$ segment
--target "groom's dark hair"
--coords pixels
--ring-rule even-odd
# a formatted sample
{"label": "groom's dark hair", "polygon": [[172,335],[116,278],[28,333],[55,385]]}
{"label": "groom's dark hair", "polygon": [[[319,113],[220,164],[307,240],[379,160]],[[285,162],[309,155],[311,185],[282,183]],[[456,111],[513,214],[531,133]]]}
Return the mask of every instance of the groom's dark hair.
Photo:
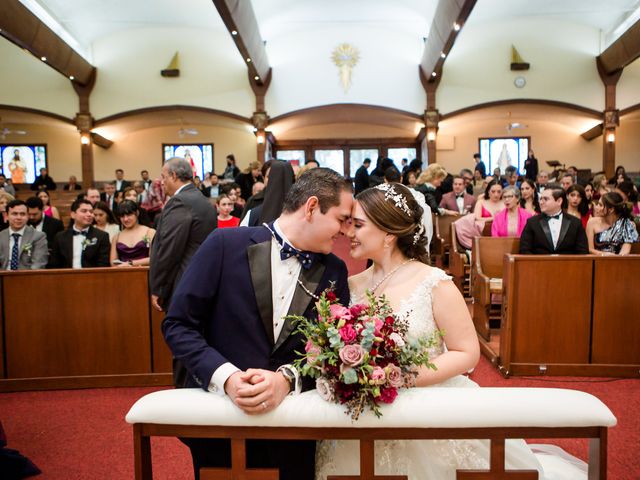
{"label": "groom's dark hair", "polygon": [[351,183],[335,171],[328,168],[316,168],[304,172],[296,181],[293,185],[285,198],[283,206],[283,212],[288,213],[293,213],[303,206],[310,197],[314,196],[318,198],[321,213],[326,213],[329,208],[340,204],[340,196],[343,191],[352,192],[353,188]]}

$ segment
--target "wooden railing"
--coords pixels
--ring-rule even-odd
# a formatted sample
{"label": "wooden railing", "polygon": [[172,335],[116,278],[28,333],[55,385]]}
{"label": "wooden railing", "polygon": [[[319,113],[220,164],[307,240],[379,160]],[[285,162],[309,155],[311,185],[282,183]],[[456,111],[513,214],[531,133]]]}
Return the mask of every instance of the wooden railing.
{"label": "wooden railing", "polygon": [[0,391],[144,385],[171,385],[171,355],[162,337],[160,326],[163,315],[150,307],[148,289],[148,269],[144,267],[132,268],[104,268],[0,272],[2,312],[0,335]]}

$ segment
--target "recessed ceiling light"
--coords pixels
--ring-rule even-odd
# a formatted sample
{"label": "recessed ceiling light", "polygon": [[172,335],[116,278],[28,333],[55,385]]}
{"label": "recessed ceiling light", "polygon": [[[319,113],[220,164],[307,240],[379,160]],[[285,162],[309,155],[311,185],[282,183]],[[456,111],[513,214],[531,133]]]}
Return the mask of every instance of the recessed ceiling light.
{"label": "recessed ceiling light", "polygon": [[441,52],[440,56],[442,59],[446,58],[446,54],[443,52]]}
{"label": "recessed ceiling light", "polygon": [[234,36],[238,34],[239,33],[235,30],[232,30],[231,32],[232,36],[233,34]]}
{"label": "recessed ceiling light", "polygon": [[434,77],[438,76],[437,75],[437,73],[436,72],[432,72],[431,76]]}
{"label": "recessed ceiling light", "polygon": [[254,80],[260,80],[260,77],[258,76],[254,76]]}
{"label": "recessed ceiling light", "polygon": [[48,59],[44,56],[40,57],[40,59],[44,62],[48,61],[46,60]]}
{"label": "recessed ceiling light", "polygon": [[73,81],[75,78],[72,74],[71,76],[70,74],[69,79]]}
{"label": "recessed ceiling light", "polygon": [[460,26],[457,22],[453,24],[453,27],[455,31],[459,31],[461,27]]}

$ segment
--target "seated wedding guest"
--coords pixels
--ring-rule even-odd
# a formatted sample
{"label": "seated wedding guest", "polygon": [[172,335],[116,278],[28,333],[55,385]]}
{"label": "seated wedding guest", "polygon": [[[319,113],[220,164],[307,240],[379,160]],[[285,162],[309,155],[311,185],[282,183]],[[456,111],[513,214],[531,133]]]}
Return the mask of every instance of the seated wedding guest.
{"label": "seated wedding guest", "polygon": [[138,218],[140,210],[136,202],[129,200],[124,200],[118,207],[118,217],[122,226],[122,230],[115,237],[111,243],[110,260],[112,266],[144,266],[149,265],[150,247],[152,241],[155,234],[155,230],[139,223]]}
{"label": "seated wedding guest", "polygon": [[621,165],[619,165],[616,169],[614,175],[607,181],[608,185],[612,185],[613,186],[617,185],[620,181],[620,178],[626,179],[628,178],[625,167]]}
{"label": "seated wedding guest", "polygon": [[262,192],[262,201],[247,212],[241,222],[240,226],[258,226],[272,221],[279,216],[282,210],[282,206],[286,195],[295,181],[295,177],[292,166],[289,162],[278,160],[271,160],[266,177],[267,185]]}
{"label": "seated wedding guest", "polygon": [[218,177],[215,173],[211,172],[208,179],[208,184],[202,189],[202,193],[203,193],[205,197],[214,199],[215,200],[218,196],[220,192],[220,186]]}
{"label": "seated wedding guest", "polygon": [[463,179],[466,192],[470,195],[474,195],[474,177],[473,172],[469,169],[464,168],[460,170],[459,176]]}
{"label": "seated wedding guest", "polygon": [[[139,197],[138,193],[134,187],[128,187],[124,189],[123,194],[122,202],[118,202],[118,208],[120,205],[120,204],[126,200],[132,201],[133,202],[140,207]],[[144,208],[138,208],[138,222],[142,225],[148,227],[152,227],[152,222],[150,217]],[[114,211],[119,212],[120,210],[119,208]]]}
{"label": "seated wedding guest", "polygon": [[639,196],[636,187],[631,180],[627,180],[617,185],[614,191],[618,193],[623,197],[624,201],[631,203],[632,207],[632,214],[634,218],[640,217],[640,209]]}
{"label": "seated wedding guest", "polygon": [[199,176],[195,175],[194,174],[193,182],[195,187],[200,191],[202,191],[202,181]]}
{"label": "seated wedding guest", "polygon": [[240,218],[244,209],[244,205],[239,203],[240,198],[237,193],[237,184],[233,183],[229,183],[222,186],[220,192],[221,196],[223,194],[227,195],[229,199],[234,203],[234,207],[230,215]]}
{"label": "seated wedding guest", "polygon": [[567,200],[567,206],[566,213],[574,216],[580,219],[585,230],[590,216],[590,210],[584,187],[577,184],[573,184],[566,190]]}
{"label": "seated wedding guest", "polygon": [[72,191],[81,190],[81,186],[77,183],[77,179],[75,175],[70,175],[68,183],[64,186],[63,190],[66,191]]}
{"label": "seated wedding guest", "polygon": [[560,179],[560,184],[565,192],[567,192],[568,188],[575,183],[574,178],[572,174],[567,172],[568,173],[564,173]]}
{"label": "seated wedding guest", "polygon": [[99,201],[101,200],[100,193],[97,188],[88,188],[86,194],[83,195],[83,198],[87,200],[93,205],[94,205]]}
{"label": "seated wedding guest", "polygon": [[149,173],[147,170],[142,170],[140,173],[141,177],[141,181],[146,192],[147,191],[148,191],[152,183]]}
{"label": "seated wedding guest", "polygon": [[[256,208],[263,203],[265,194],[264,188],[253,195],[248,199],[243,208],[242,214],[240,215],[241,223],[252,209]],[[268,160],[262,165],[261,170],[261,175],[263,178],[263,182],[262,182],[265,187],[268,185],[270,170],[272,164],[275,160]],[[254,186],[254,188],[257,184],[261,182],[257,182]]]}
{"label": "seated wedding guest", "polygon": [[538,199],[538,192],[535,185],[534,181],[528,179],[524,179],[521,184],[520,191],[521,195],[520,202],[520,206],[532,214],[532,215],[540,213],[540,207]]}
{"label": "seated wedding guest", "polygon": [[619,193],[611,192],[602,196],[595,204],[594,216],[589,221],[587,227],[587,234],[589,249],[589,253],[600,255],[625,255],[631,252],[631,244],[639,241],[638,233],[632,220],[631,205],[623,199]]}
{"label": "seated wedding guest", "polygon": [[56,190],[57,186],[53,179],[49,176],[46,168],[40,168],[40,175],[36,176],[34,182],[31,186],[31,190],[35,191],[46,190]]}
{"label": "seated wedding guest", "polygon": [[46,235],[37,231],[31,226],[27,225],[28,217],[28,208],[24,201],[16,199],[7,204],[8,218],[9,227],[0,232],[0,269],[5,270],[31,270],[42,269],[46,267],[49,254],[48,251]]}
{"label": "seated wedding guest", "polygon": [[37,231],[42,232],[46,235],[49,252],[52,248],[56,234],[64,230],[63,222],[52,217],[47,216],[43,214],[43,208],[44,208],[42,200],[35,196],[27,199],[26,202],[28,217],[28,223]]}
{"label": "seated wedding guest", "polygon": [[116,186],[115,182],[107,182],[103,184],[103,191],[100,195],[100,200],[105,203],[106,203],[107,207],[113,211],[116,204],[115,199],[116,195]]}
{"label": "seated wedding guest", "polygon": [[241,190],[240,196],[244,201],[248,200],[251,195],[251,189],[254,183],[263,180],[261,176],[261,164],[257,161],[252,161],[244,171],[235,178],[235,183],[239,185]]}
{"label": "seated wedding guest", "polygon": [[264,190],[265,186],[266,185],[262,182],[257,182],[253,185],[252,190],[252,197]]}
{"label": "seated wedding guest", "polygon": [[533,214],[520,206],[521,195],[519,189],[513,186],[508,186],[503,189],[502,198],[505,208],[495,214],[491,228],[491,237],[520,237],[521,233],[525,226],[527,221]]}
{"label": "seated wedding guest", "polygon": [[546,188],[548,183],[549,183],[549,173],[543,170],[538,173],[536,180],[536,186],[538,193],[541,193]]}
{"label": "seated wedding guest", "polygon": [[222,194],[217,198],[216,202],[218,213],[217,220],[218,224],[218,228],[223,228],[238,227],[240,224],[240,218],[230,215],[234,207],[234,204],[226,194]]}
{"label": "seated wedding guest", "polygon": [[136,181],[132,184],[134,189],[137,194],[137,202],[139,206],[141,206],[145,199],[147,195],[147,192],[144,186],[144,183],[140,181]]}
{"label": "seated wedding guest", "polygon": [[593,199],[594,189],[592,182],[588,182],[584,187],[586,196],[591,208],[591,203]]}
{"label": "seated wedding guest", "polygon": [[44,207],[43,211],[44,215],[49,216],[55,218],[59,220],[60,216],[59,212],[57,208],[51,205],[50,197],[49,193],[45,190],[41,190],[37,193],[37,197],[40,198],[43,203]]}
{"label": "seated wedding guest", "polygon": [[415,171],[411,170],[409,170],[406,175],[407,182],[406,185],[410,188],[414,189],[416,186],[417,176]]}
{"label": "seated wedding guest", "polygon": [[536,215],[529,218],[520,238],[520,254],[588,254],[587,238],[581,222],[578,218],[563,213],[563,208],[566,208],[566,193],[559,184],[549,184],[547,188],[541,193],[539,198],[542,215]]}
{"label": "seated wedding guest", "polygon": [[518,176],[517,169],[514,165],[510,165],[506,167],[505,172],[502,183],[503,188],[510,186],[514,186],[518,187]]}
{"label": "seated wedding guest", "polygon": [[108,233],[110,241],[112,242],[115,236],[120,232],[120,228],[116,219],[112,211],[105,202],[99,201],[94,207],[95,227]]}
{"label": "seated wedding guest", "polygon": [[429,165],[420,175],[417,180],[415,189],[424,195],[426,203],[435,215],[458,214],[452,210],[448,212],[444,208],[440,208],[439,204],[442,198],[438,193],[437,190],[441,185],[447,175],[447,171],[440,165],[436,163]]}
{"label": "seated wedding guest", "polygon": [[8,203],[14,200],[14,198],[11,194],[1,191],[0,192],[0,231],[6,229],[9,225],[7,216],[7,212],[6,208]]}
{"label": "seated wedding guest", "polygon": [[453,215],[466,214],[472,212],[475,206],[476,199],[465,190],[465,180],[460,176],[455,176],[453,179],[453,190],[450,192],[443,195],[439,207],[444,209],[446,214]]}
{"label": "seated wedding guest", "polygon": [[501,180],[495,179],[489,182],[486,186],[484,196],[478,199],[474,207],[474,215],[476,220],[483,222],[493,219],[494,215],[499,211],[504,209],[505,206],[502,200],[502,193],[503,189]]}
{"label": "seated wedding guest", "polygon": [[607,179],[605,173],[598,173],[594,175],[592,182],[594,190],[593,199],[596,200],[605,194],[609,192],[609,189],[607,185]]}
{"label": "seated wedding guest", "polygon": [[108,234],[92,226],[94,219],[92,203],[85,199],[80,199],[73,202],[71,206],[71,218],[73,222],[71,227],[57,234],[53,245],[49,264],[49,268],[82,268],[109,267],[109,259],[110,243]]}
{"label": "seated wedding guest", "polygon": [[15,188],[12,184],[7,182],[6,176],[4,174],[0,173],[0,191],[7,193],[13,196],[15,196]]}
{"label": "seated wedding guest", "polygon": [[116,178],[115,183],[116,187],[116,191],[122,191],[126,188],[130,186],[131,184],[130,182],[124,179],[124,171],[121,169],[116,169],[115,172]]}

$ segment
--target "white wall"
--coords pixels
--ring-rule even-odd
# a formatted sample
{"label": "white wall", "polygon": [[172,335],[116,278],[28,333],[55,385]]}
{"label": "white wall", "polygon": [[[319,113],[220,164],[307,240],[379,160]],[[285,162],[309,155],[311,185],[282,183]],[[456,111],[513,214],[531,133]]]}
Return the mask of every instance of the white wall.
{"label": "white wall", "polygon": [[[91,96],[91,111],[96,119],[129,110],[162,105],[195,105],[230,112],[249,117],[255,109],[255,98],[249,84],[246,67],[226,29],[220,28],[213,30],[179,28],[144,28],[121,31],[107,37],[101,38],[93,44],[94,63],[98,69],[96,85]],[[177,50],[180,55],[180,76],[176,78],[165,78],[160,75],[160,71],[166,68]]]}
{"label": "white wall", "polygon": [[[597,72],[595,58],[600,52],[600,32],[595,28],[547,19],[522,19],[507,21],[475,23],[473,15],[462,30],[445,64],[442,80],[437,92],[437,107],[443,114],[469,106],[505,99],[545,99],[566,102],[598,110],[604,109],[604,88]],[[512,44],[516,46],[523,59],[531,65],[528,71],[514,72],[510,70]],[[514,78],[519,75],[524,76],[527,82],[524,88],[516,88],[513,83]],[[640,89],[636,89],[635,97],[640,100]]]}
{"label": "white wall", "polygon": [[[281,35],[269,41],[267,46],[269,58],[273,69],[273,79],[266,97],[266,108],[271,117],[292,111],[315,106],[339,103],[357,103],[391,107],[417,113],[423,112],[426,100],[418,75],[418,68],[423,46],[412,36],[398,36],[397,32],[392,36],[389,31],[357,24],[345,36],[343,28],[328,27],[311,32],[296,31],[289,35]],[[352,86],[346,94],[340,82],[338,68],[333,63],[331,58],[334,47],[346,42],[360,50],[360,59],[352,72]]]}
{"label": "white wall", "polygon": [[623,109],[640,103],[640,59],[636,59],[633,63],[625,67],[616,87],[616,100],[617,108]]}
{"label": "white wall", "polygon": [[32,108],[58,114],[72,119],[78,110],[78,97],[68,79],[34,56],[0,36],[0,55],[3,67],[0,76],[0,104]]}

